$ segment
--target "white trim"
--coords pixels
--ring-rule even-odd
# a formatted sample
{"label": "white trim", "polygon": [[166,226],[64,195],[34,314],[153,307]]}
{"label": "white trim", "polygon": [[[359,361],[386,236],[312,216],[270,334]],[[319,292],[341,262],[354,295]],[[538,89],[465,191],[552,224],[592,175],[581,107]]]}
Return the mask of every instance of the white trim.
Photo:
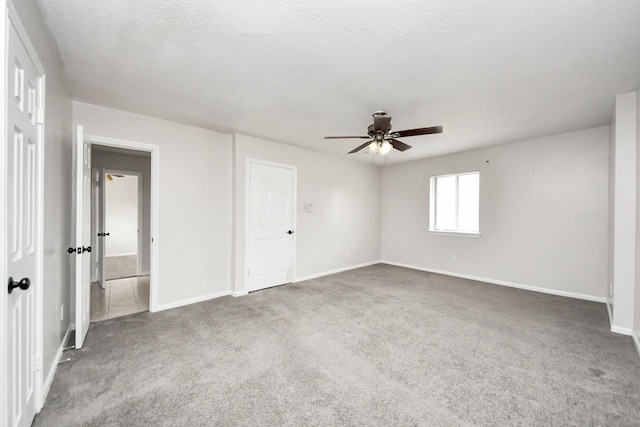
{"label": "white trim", "polygon": [[380,260],[373,261],[364,263],[331,270],[323,272],[295,278],[292,283],[297,283],[318,278],[347,271],[379,264],[384,262]]}
{"label": "white trim", "polygon": [[611,325],[611,332],[617,333],[622,335],[631,336],[633,335],[633,332],[631,328],[620,327],[620,326],[615,325]]}
{"label": "white trim", "polygon": [[150,201],[151,216],[150,221],[150,236],[151,240],[150,263],[150,292],[149,311],[154,312],[159,311],[158,296],[160,287],[159,264],[160,241],[159,226],[159,197],[160,191],[159,187],[160,179],[160,147],[157,145],[126,140],[92,135],[85,135],[84,138],[94,144],[105,146],[122,148],[148,152],[151,154]]}
{"label": "white trim", "polygon": [[180,307],[213,299],[217,298],[231,295],[231,290],[226,290],[228,291],[223,291],[183,300],[171,303],[159,305],[156,307],[156,311],[161,311]]}
{"label": "white trim", "polygon": [[244,190],[245,194],[244,217],[244,238],[245,242],[244,251],[244,264],[242,269],[243,285],[243,289],[238,291],[240,296],[244,292],[256,291],[261,289],[249,289],[249,278],[246,272],[250,268],[249,264],[250,260],[250,205],[250,196],[251,184],[250,180],[251,164],[257,164],[291,170],[293,173],[292,227],[294,233],[292,236],[292,260],[291,277],[293,281],[296,276],[296,257],[297,235],[295,232],[297,228],[297,172],[298,170],[297,165],[293,165],[254,158],[245,157],[245,186]]}
{"label": "white trim", "polygon": [[122,253],[112,254],[106,255],[105,253],[105,258],[121,256],[131,256],[138,255],[137,252],[128,252],[126,253]]}
{"label": "white trim", "polygon": [[606,303],[606,298],[552,289],[528,285],[505,281],[471,275],[462,274],[441,270],[434,269],[383,260],[380,263],[422,271],[456,277],[498,285],[531,291],[566,297],[596,302]]}
{"label": "white trim", "polygon": [[640,358],[640,339],[635,331],[632,330],[632,338],[639,356]]}
{"label": "white trim", "polygon": [[432,230],[428,230],[428,234],[431,235],[446,236],[461,237],[480,238],[482,233],[470,232],[452,231]]}
{"label": "white trim", "polygon": [[57,369],[57,367],[62,357],[65,345],[68,341],[71,331],[71,326],[69,326],[56,353],[53,363],[52,367],[49,372],[44,381],[43,388],[42,398],[43,402],[46,400]]}
{"label": "white trim", "polygon": [[239,297],[248,295],[249,292],[247,291],[236,291],[238,292],[233,292],[230,294],[234,297]]}

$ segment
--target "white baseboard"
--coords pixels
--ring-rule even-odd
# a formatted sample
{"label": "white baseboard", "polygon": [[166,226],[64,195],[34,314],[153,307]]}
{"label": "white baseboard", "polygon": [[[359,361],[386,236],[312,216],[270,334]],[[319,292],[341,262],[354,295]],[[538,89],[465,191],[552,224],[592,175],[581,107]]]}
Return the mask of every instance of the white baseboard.
{"label": "white baseboard", "polygon": [[295,278],[292,283],[296,283],[321,277],[355,269],[369,266],[381,263],[384,261],[377,260],[369,262],[350,266],[323,272],[305,276]]}
{"label": "white baseboard", "polygon": [[188,305],[209,300],[221,297],[230,295],[232,293],[228,291],[223,291],[192,298],[179,301],[171,303],[159,305],[156,308],[155,312],[171,309]]}
{"label": "white baseboard", "polygon": [[611,331],[619,334],[629,336],[633,336],[633,330],[629,328],[622,327],[614,325],[611,325]]}
{"label": "white baseboard", "polygon": [[62,357],[65,346],[69,338],[72,329],[70,325],[66,332],[58,349],[54,358],[53,364],[51,368],[44,381],[42,392],[42,397],[41,402],[44,404],[51,387],[58,365]]}
{"label": "white baseboard", "polygon": [[230,294],[234,297],[238,297],[248,295],[248,291],[239,291],[237,292],[233,292]]}
{"label": "white baseboard", "polygon": [[138,255],[137,252],[131,252],[127,253],[121,253],[109,254],[105,254],[106,259],[107,258],[110,257],[129,256]]}
{"label": "white baseboard", "polygon": [[416,266],[405,264],[382,260],[381,263],[422,271],[456,277],[493,284],[537,292],[572,298],[596,302],[606,303],[606,298],[557,290],[528,285],[505,281],[464,274]]}

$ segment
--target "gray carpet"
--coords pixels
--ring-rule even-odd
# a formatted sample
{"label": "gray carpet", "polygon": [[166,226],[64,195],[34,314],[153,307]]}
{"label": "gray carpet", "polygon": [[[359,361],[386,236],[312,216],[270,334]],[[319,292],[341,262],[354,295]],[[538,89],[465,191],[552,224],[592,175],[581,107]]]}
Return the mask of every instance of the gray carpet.
{"label": "gray carpet", "polygon": [[105,272],[106,280],[110,280],[124,278],[133,277],[137,275],[137,255],[132,255],[130,256],[121,256],[105,257]]}
{"label": "gray carpet", "polygon": [[159,313],[142,313],[92,324],[83,350],[65,352],[73,361],[60,365],[44,409],[36,418],[34,426],[243,426],[444,425],[555,425],[640,425],[640,360],[630,338],[610,333],[605,305],[525,291],[383,265],[378,265],[255,293],[240,298],[226,297]]}

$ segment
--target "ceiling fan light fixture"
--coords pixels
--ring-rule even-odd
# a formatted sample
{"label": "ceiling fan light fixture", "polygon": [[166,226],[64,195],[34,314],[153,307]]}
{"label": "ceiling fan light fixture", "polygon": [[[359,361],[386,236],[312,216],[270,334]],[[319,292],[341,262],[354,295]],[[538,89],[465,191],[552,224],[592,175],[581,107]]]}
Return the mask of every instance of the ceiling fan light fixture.
{"label": "ceiling fan light fixture", "polygon": [[391,151],[392,146],[388,141],[384,141],[380,146],[379,150],[380,154],[385,155]]}
{"label": "ceiling fan light fixture", "polygon": [[369,145],[369,149],[372,153],[376,153],[377,152],[379,147],[377,141],[372,141]]}

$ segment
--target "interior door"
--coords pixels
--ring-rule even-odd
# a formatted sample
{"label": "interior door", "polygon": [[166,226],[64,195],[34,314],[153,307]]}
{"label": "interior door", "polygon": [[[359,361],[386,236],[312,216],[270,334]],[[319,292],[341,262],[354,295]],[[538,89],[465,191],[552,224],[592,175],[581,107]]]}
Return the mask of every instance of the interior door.
{"label": "interior door", "polygon": [[104,289],[106,285],[105,280],[105,256],[104,252],[105,248],[105,209],[104,204],[105,200],[104,193],[104,169],[94,168],[92,171],[93,180],[92,185],[93,189],[92,200],[92,241],[93,241],[91,254],[92,262],[92,274],[95,270],[95,281]]}
{"label": "interior door", "polygon": [[82,348],[90,323],[90,298],[91,238],[91,145],[84,140],[83,127],[78,125],[76,131],[76,162],[75,175],[76,179],[75,186],[76,216],[76,247],[75,257],[76,263],[75,270],[76,312],[75,321],[76,325],[75,338],[75,345],[76,349]]}
{"label": "interior door", "polygon": [[294,252],[295,180],[295,168],[255,162],[249,162],[249,172],[248,271],[247,290],[252,291],[291,282],[293,278]]}
{"label": "interior door", "polygon": [[6,388],[8,426],[15,427],[30,426],[36,412],[36,318],[35,288],[42,285],[37,282],[38,266],[38,221],[40,197],[39,168],[41,152],[40,127],[42,122],[40,77],[16,30],[10,20],[8,46],[6,105],[7,103],[7,163],[6,167],[7,181],[7,218],[6,229],[8,281],[8,287],[3,288],[8,292],[6,313],[7,345]]}
{"label": "interior door", "polygon": [[97,241],[98,245],[97,249],[99,253],[98,262],[98,280],[102,288],[105,288],[106,284],[106,265],[105,261],[106,239],[109,233],[106,232],[106,215],[105,178],[104,169],[100,169],[97,186],[98,188],[98,216],[97,220],[99,225],[98,230],[101,235]]}

